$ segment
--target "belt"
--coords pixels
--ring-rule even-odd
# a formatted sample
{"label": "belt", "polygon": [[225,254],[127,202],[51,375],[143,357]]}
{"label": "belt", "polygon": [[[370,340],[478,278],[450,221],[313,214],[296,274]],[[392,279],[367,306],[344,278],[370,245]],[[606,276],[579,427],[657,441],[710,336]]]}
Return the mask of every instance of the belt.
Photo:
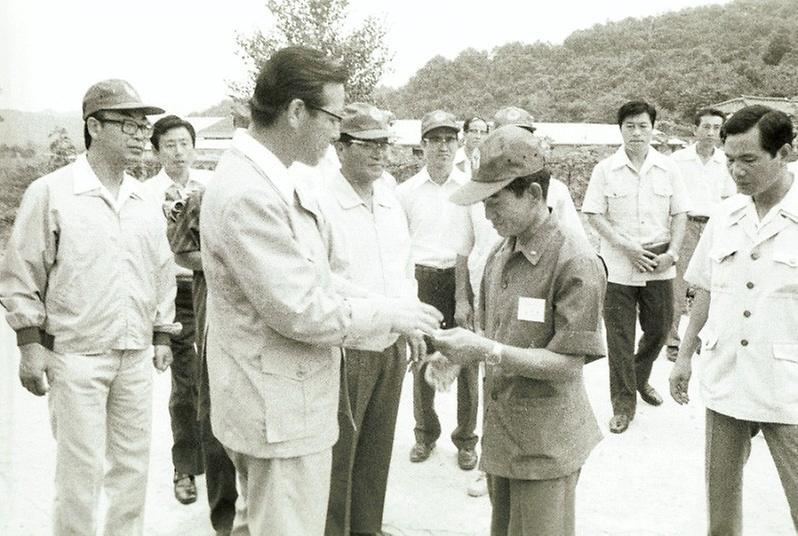
{"label": "belt", "polygon": [[424,265],[416,264],[415,267],[416,272],[435,274],[440,274],[452,272],[456,269],[454,267],[446,268],[438,268],[426,266]]}
{"label": "belt", "polygon": [[694,221],[700,223],[707,223],[709,219],[709,216],[697,215],[689,215],[688,213],[687,219],[690,221]]}

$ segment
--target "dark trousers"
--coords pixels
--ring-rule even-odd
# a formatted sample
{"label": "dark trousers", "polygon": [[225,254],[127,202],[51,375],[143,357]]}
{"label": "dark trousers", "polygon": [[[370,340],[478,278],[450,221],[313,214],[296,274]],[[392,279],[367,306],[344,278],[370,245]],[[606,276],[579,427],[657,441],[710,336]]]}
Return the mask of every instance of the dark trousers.
{"label": "dark trousers", "polygon": [[171,338],[171,347],[173,355],[173,361],[170,368],[172,381],[169,408],[173,438],[172,457],[174,467],[177,472],[195,475],[204,473],[202,458],[199,424],[197,418],[199,364],[195,346],[195,323],[192,294],[192,282],[188,280],[178,280],[175,304],[176,308],[175,319],[182,324],[182,331]]}
{"label": "dark trousers", "polygon": [[[325,531],[326,536],[349,536],[350,532],[375,533],[381,531],[386,490],[402,384],[405,373],[407,349],[403,338],[382,352],[346,350],[346,384],[342,383],[338,417],[339,421],[339,439],[333,448],[331,482]],[[349,400],[344,399],[348,390]],[[350,418],[349,406],[354,424]]]}
{"label": "dark trousers", "polygon": [[708,535],[713,536],[739,536],[743,533],[742,509],[743,469],[751,451],[751,438],[762,431],[780,478],[789,506],[794,526],[798,533],[798,425],[771,423],[760,423],[741,420],[706,409],[706,422],[705,471],[708,507]]}
{"label": "dark trousers", "polygon": [[207,363],[204,350],[207,288],[203,272],[195,272],[193,288],[197,338],[200,361],[200,371],[198,415],[200,426],[203,458],[205,469],[207,493],[211,523],[215,531],[231,531],[235,514],[235,505],[238,495],[236,487],[236,475],[234,466],[222,444],[214,436],[210,420],[210,404]]}
{"label": "dark trousers", "polygon": [[[604,313],[607,336],[611,397],[614,414],[625,414],[631,418],[635,415],[637,392],[648,383],[653,363],[664,345],[668,334],[672,317],[673,298],[671,280],[647,281],[646,286],[630,286],[612,283],[607,284]],[[638,309],[641,328],[643,333],[635,353],[635,340],[637,313]]]}
{"label": "dark trousers", "polygon": [[575,492],[581,469],[571,474],[560,478],[547,480],[528,480],[514,479],[488,474],[488,489],[492,507],[491,520],[491,536],[573,536],[575,532]]}
{"label": "dark trousers", "polygon": [[[457,380],[457,427],[451,435],[452,440],[458,449],[474,448],[478,439],[475,433],[478,411],[478,365],[462,368]],[[418,296],[421,301],[437,308],[444,316],[444,328],[455,328],[454,317],[455,301],[454,297],[455,285],[454,269],[440,270],[416,266],[415,274],[418,285]],[[415,437],[417,442],[431,444],[439,438],[441,433],[441,426],[434,408],[435,390],[424,379],[425,365],[413,368],[413,402],[415,422]],[[434,353],[434,344],[427,338],[427,353]]]}

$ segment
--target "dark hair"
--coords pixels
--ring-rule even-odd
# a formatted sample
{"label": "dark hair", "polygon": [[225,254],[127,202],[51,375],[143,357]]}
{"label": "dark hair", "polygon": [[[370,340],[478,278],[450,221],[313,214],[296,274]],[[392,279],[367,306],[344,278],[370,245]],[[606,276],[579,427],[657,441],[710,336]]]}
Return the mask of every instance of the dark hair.
{"label": "dark hair", "polygon": [[544,168],[533,174],[516,178],[503,188],[506,189],[513,193],[517,197],[522,197],[523,193],[529,188],[532,183],[536,183],[540,185],[544,200],[547,198],[551,174],[548,168]]}
{"label": "dark hair", "polygon": [[271,125],[293,99],[302,99],[310,108],[324,106],[323,91],[325,84],[345,84],[347,79],[346,69],[339,63],[332,60],[319,50],[303,47],[293,46],[281,49],[274,53],[263,66],[258,76],[253,95],[249,102],[252,119],[255,125],[263,127]]}
{"label": "dark hair", "polygon": [[726,118],[725,114],[720,110],[716,108],[710,107],[705,107],[696,111],[694,118],[694,122],[695,126],[699,125],[702,117],[709,116],[715,116],[721,118],[722,121],[721,126],[725,122]]}
{"label": "dark hair", "polygon": [[654,126],[656,119],[656,108],[652,105],[644,101],[629,101],[624,104],[618,109],[617,116],[617,123],[620,128],[627,117],[633,116],[645,113],[649,116],[652,127]]}
{"label": "dark hair", "polygon": [[486,129],[490,129],[489,128],[487,121],[482,118],[478,116],[474,116],[467,119],[465,120],[463,124],[463,129],[462,127],[463,132],[467,132],[469,129],[472,123],[476,121],[481,121],[486,124]]}
{"label": "dark hair", "polygon": [[760,146],[774,158],[778,150],[786,144],[791,144],[794,137],[793,125],[788,115],[783,112],[761,105],[751,105],[738,110],[727,120],[720,133],[721,139],[725,142],[728,135],[733,135],[747,132],[756,125],[759,131]]}
{"label": "dark hair", "polygon": [[160,137],[162,136],[172,129],[181,128],[186,128],[190,135],[193,147],[196,143],[196,135],[194,127],[187,121],[175,115],[169,115],[159,119],[153,126],[153,130],[150,141],[155,151],[160,151]]}

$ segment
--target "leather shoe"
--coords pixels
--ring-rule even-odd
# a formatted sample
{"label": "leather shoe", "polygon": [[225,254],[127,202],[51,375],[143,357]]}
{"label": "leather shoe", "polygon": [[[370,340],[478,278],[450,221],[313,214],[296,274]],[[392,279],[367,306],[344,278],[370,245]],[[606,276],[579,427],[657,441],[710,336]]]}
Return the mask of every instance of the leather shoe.
{"label": "leather shoe", "polygon": [[412,448],[409,457],[411,462],[416,463],[422,462],[428,459],[431,453],[435,446],[435,443],[429,444],[430,445],[423,443],[417,441]]}
{"label": "leather shoe", "polygon": [[463,448],[458,450],[458,466],[463,470],[472,470],[476,467],[478,460],[478,456],[474,448]]}
{"label": "leather shoe", "polygon": [[639,391],[642,400],[649,404],[653,406],[658,406],[662,404],[663,400],[661,396],[650,384],[645,384]]}
{"label": "leather shoe", "polygon": [[624,414],[619,414],[613,416],[609,423],[609,428],[610,432],[618,434],[623,433],[628,428],[630,421],[629,417]]}
{"label": "leather shoe", "polygon": [[480,471],[478,476],[476,480],[469,485],[467,489],[467,494],[472,497],[480,497],[488,494],[486,472]]}
{"label": "leather shoe", "polygon": [[679,351],[679,347],[677,346],[672,346],[670,345],[666,347],[666,355],[668,360],[672,362],[675,362],[678,356]]}
{"label": "leather shoe", "polygon": [[194,475],[182,473],[175,471],[173,480],[174,486],[174,494],[176,499],[183,504],[189,504],[194,503],[197,499],[197,492]]}

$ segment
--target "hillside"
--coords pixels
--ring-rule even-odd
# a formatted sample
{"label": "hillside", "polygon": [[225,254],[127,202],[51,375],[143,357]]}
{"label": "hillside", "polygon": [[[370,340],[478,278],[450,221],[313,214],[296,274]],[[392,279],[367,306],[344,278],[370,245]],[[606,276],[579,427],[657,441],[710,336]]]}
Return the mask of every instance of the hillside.
{"label": "hillside", "polygon": [[50,134],[57,128],[66,128],[69,136],[75,146],[82,150],[83,146],[83,124],[79,112],[71,112],[65,113],[48,111],[40,112],[28,112],[4,109],[0,111],[3,121],[0,121],[0,143],[10,146],[25,146],[29,144],[39,147],[47,146]]}
{"label": "hillside", "polygon": [[489,115],[502,106],[514,104],[530,109],[537,119],[544,121],[575,121],[612,122],[618,104],[632,98],[645,98],[655,103],[667,118],[677,122],[687,122],[696,107],[747,94],[798,96],[798,11],[795,0],[738,0],[724,6],[706,6],[640,19],[631,18],[575,32],[560,45],[511,43],[490,51],[466,50],[453,60],[435,57],[422,67],[406,85],[395,90],[381,88],[375,97],[400,117],[417,117],[434,108],[445,108],[463,117],[473,114]]}

